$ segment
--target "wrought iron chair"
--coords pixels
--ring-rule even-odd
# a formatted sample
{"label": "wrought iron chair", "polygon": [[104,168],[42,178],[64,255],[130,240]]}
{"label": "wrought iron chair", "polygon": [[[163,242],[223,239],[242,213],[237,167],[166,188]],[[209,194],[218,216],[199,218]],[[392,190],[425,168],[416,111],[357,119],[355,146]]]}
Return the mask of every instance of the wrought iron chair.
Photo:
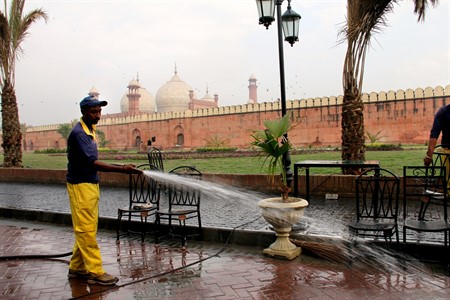
{"label": "wrought iron chair", "polygon": [[444,246],[448,247],[448,233],[450,229],[448,224],[447,207],[448,196],[447,189],[447,182],[446,167],[433,165],[431,166],[404,166],[403,171],[403,193],[404,197],[403,204],[403,215],[404,219],[403,230],[403,241],[406,242],[406,237],[407,230],[413,230],[417,232],[444,232]]}
{"label": "wrought iron chair", "polygon": [[440,166],[445,167],[447,185],[447,189],[448,193],[450,190],[450,152],[445,150],[447,149],[442,146],[443,145],[437,145],[434,150],[433,155],[432,165],[435,166]]}
{"label": "wrought iron chair", "polygon": [[[201,194],[199,189],[188,184],[171,182],[165,184],[164,189],[168,197],[168,207],[164,209],[160,209],[156,211],[156,218],[155,222],[156,226],[156,242],[158,243],[162,229],[162,221],[166,221],[169,228],[169,234],[172,236],[179,236],[182,240],[182,247],[184,247],[188,236],[189,237],[197,236],[201,239],[203,239],[202,227],[200,210]],[[181,176],[196,180],[201,180],[202,174],[200,171],[193,167],[189,166],[180,166],[170,171],[169,173],[179,176]],[[188,232],[185,221],[190,219],[196,219],[198,227],[196,231]],[[172,221],[178,221],[178,229],[173,225]]]}
{"label": "wrought iron chair", "polygon": [[147,154],[149,163],[151,170],[155,171],[164,172],[164,166],[163,162],[162,153],[159,148],[154,147],[152,147],[148,149]]}
{"label": "wrought iron chair", "polygon": [[356,178],[356,221],[349,225],[350,233],[367,237],[378,237],[381,233],[385,241],[392,241],[392,237],[395,233],[396,242],[399,243],[398,219],[400,182],[400,178],[388,170],[381,168],[373,168],[365,171]]}
{"label": "wrought iron chair", "polygon": [[[160,194],[159,184],[153,179],[148,177],[144,174],[129,174],[129,202],[127,206],[118,209],[118,215],[116,228],[117,234],[117,240],[119,240],[122,218],[127,215],[127,236],[131,232],[139,232],[141,235],[141,241],[144,242],[145,237],[147,230],[147,220],[149,216],[154,215],[159,208]],[[148,164],[144,164],[136,167],[143,170],[150,170],[151,166]],[[139,230],[133,230],[132,226],[135,220],[139,221]]]}

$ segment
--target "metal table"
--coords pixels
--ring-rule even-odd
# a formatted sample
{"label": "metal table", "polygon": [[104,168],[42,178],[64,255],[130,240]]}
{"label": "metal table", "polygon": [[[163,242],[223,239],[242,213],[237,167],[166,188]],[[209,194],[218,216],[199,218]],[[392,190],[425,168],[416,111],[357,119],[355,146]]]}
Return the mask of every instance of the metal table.
{"label": "metal table", "polygon": [[294,195],[298,198],[298,169],[303,167],[306,171],[305,176],[306,174],[305,182],[306,180],[305,188],[306,186],[306,200],[309,201],[310,188],[309,179],[309,169],[314,167],[317,168],[331,167],[340,168],[347,168],[345,167],[354,168],[380,168],[379,161],[372,160],[368,161],[360,161],[344,160],[346,161],[338,160],[307,160],[294,163]]}

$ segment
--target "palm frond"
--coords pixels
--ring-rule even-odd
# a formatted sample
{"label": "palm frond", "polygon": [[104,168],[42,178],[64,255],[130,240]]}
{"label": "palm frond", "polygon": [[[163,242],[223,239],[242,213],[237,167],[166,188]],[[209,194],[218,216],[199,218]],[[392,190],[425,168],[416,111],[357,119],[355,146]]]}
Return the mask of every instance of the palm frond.
{"label": "palm frond", "polygon": [[14,87],[15,79],[15,67],[16,59],[18,59],[23,51],[21,45],[24,40],[28,35],[29,29],[34,22],[41,18],[47,21],[47,14],[42,9],[38,9],[31,11],[25,15],[23,15],[25,0],[12,0],[8,11],[5,0],[4,12],[0,12],[0,59],[1,77],[2,84],[5,79],[9,81]]}
{"label": "palm frond", "polygon": [[430,1],[433,7],[437,5],[438,4],[438,0],[414,0],[414,6],[415,4],[414,13],[418,14],[418,21],[424,21],[425,19],[425,13],[429,4]]}
{"label": "palm frond", "polygon": [[260,156],[265,158],[264,159],[262,167],[267,167],[267,172],[273,180],[273,176],[277,171],[281,173],[283,182],[286,186],[286,171],[284,167],[283,160],[284,155],[292,148],[292,145],[286,137],[287,132],[293,127],[290,124],[290,115],[287,114],[280,119],[270,120],[264,121],[265,130],[254,131],[251,135],[253,139],[251,145],[257,147],[262,151]]}

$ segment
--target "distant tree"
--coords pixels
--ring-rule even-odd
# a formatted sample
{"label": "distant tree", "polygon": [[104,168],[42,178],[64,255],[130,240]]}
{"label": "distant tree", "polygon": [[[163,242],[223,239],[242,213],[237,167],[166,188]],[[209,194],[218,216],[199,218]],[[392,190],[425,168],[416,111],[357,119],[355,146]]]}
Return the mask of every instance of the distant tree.
{"label": "distant tree", "polygon": [[20,127],[22,135],[23,144],[23,148],[26,152],[27,148],[27,146],[26,135],[27,125],[25,123],[21,123],[23,124],[20,124]]}
{"label": "distant tree", "polygon": [[16,95],[14,87],[15,83],[15,66],[16,60],[22,52],[21,44],[27,35],[30,27],[34,22],[41,18],[47,21],[47,15],[43,10],[37,9],[23,15],[25,0],[12,0],[8,11],[8,1],[4,0],[4,4],[3,11],[0,11],[0,75],[2,123],[2,128],[3,138],[2,147],[4,150],[4,156],[3,167],[22,167],[22,137]]}
{"label": "distant tree", "polygon": [[[392,11],[395,4],[401,0],[347,0],[347,21],[340,33],[343,37],[343,41],[347,41],[347,50],[344,63],[343,74],[343,102],[342,107],[341,130],[342,149],[341,156],[343,160],[365,160],[365,135],[362,96],[362,90],[365,60],[368,47],[370,43],[373,33],[379,32],[382,28],[386,26],[386,15]],[[418,14],[418,21],[424,20],[426,8],[430,2],[434,5],[439,1],[436,0],[414,0],[415,7],[414,12]],[[360,171],[346,168],[342,170],[346,174],[351,174]]]}
{"label": "distant tree", "polygon": [[65,124],[60,124],[57,130],[58,133],[63,137],[66,142],[66,147],[67,145],[67,141],[71,131],[73,127],[70,123],[63,123]]}
{"label": "distant tree", "polygon": [[106,140],[106,137],[104,132],[100,130],[97,130],[96,133],[98,146],[101,148],[105,148],[110,141]]}
{"label": "distant tree", "polygon": [[78,121],[77,119],[74,119],[70,122],[72,123],[68,123],[60,124],[57,130],[58,133],[63,137],[66,142],[66,146],[67,145],[67,141],[71,131]]}

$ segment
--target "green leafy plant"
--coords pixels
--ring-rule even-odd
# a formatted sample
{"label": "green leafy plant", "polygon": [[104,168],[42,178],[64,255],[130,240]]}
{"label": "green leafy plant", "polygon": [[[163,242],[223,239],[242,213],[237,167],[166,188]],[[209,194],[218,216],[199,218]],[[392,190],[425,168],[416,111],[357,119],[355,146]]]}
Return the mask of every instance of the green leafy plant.
{"label": "green leafy plant", "polygon": [[290,189],[287,184],[286,171],[283,161],[283,155],[292,149],[292,145],[286,137],[287,132],[292,129],[290,122],[289,115],[287,114],[280,119],[264,121],[265,130],[255,131],[252,134],[253,142],[250,144],[262,150],[262,158],[264,158],[262,167],[267,166],[267,173],[270,177],[272,182],[273,182],[275,174],[279,172],[281,175],[282,184],[280,188],[283,202],[289,202],[289,196]]}
{"label": "green leafy plant", "polygon": [[211,136],[205,140],[206,142],[206,147],[209,148],[224,148],[228,145],[229,141],[230,140],[225,139],[219,135],[213,135]]}
{"label": "green leafy plant", "polygon": [[106,148],[110,141],[105,139],[107,138],[106,137],[104,132],[100,130],[97,130],[96,134],[97,134],[98,143],[99,147],[104,148]]}
{"label": "green leafy plant", "polygon": [[381,131],[379,131],[375,134],[373,134],[368,131],[366,131],[366,139],[368,139],[369,140],[371,144],[373,144],[379,141],[384,137],[380,135],[381,133]]}

